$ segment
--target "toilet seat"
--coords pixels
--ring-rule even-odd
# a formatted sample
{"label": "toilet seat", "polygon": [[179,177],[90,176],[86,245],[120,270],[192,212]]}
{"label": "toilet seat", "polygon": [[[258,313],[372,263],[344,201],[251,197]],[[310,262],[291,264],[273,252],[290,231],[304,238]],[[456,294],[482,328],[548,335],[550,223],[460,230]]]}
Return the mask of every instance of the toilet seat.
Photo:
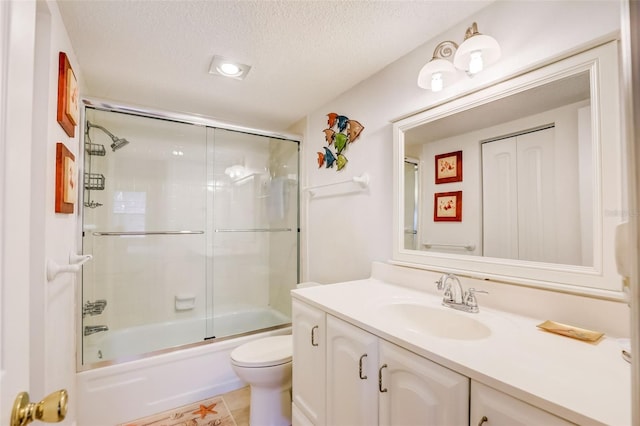
{"label": "toilet seat", "polygon": [[232,363],[239,367],[256,368],[274,366],[291,362],[292,358],[292,347],[293,343],[291,334],[290,335],[275,336],[258,339],[241,345],[233,350],[230,356]]}

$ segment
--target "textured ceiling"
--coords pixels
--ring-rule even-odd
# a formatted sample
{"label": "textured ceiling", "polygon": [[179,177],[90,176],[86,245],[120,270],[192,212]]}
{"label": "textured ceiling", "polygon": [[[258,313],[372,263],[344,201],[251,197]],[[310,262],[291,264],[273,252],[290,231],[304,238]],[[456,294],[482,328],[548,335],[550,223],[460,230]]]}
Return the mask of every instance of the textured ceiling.
{"label": "textured ceiling", "polygon": [[[488,4],[480,0],[417,1],[308,1],[300,0],[254,1],[58,0],[58,5],[79,63],[88,96],[160,109],[204,115],[245,126],[282,131],[335,97]],[[240,81],[207,74],[213,55],[220,55],[253,66],[247,78]]]}

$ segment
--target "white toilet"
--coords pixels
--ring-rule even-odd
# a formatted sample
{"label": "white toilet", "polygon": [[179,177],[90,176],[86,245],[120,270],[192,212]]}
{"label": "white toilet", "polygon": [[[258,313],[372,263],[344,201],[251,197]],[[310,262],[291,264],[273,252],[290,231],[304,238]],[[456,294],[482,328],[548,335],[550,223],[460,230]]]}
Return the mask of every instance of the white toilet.
{"label": "white toilet", "polygon": [[292,335],[283,335],[263,338],[246,343],[234,349],[230,355],[232,366],[236,374],[244,381],[250,385],[251,394],[250,407],[250,426],[291,426],[291,388],[292,366]]}

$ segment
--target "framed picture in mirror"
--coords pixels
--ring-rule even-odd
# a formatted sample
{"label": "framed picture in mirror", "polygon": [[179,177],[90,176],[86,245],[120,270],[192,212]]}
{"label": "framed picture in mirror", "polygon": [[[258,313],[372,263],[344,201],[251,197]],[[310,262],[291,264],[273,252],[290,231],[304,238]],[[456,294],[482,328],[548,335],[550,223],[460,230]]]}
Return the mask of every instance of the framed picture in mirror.
{"label": "framed picture in mirror", "polygon": [[462,163],[462,151],[458,151],[437,155],[435,157],[435,183],[438,184],[454,182],[459,182],[463,180],[462,174],[463,170]]}
{"label": "framed picture in mirror", "polygon": [[448,221],[453,222],[462,222],[462,191],[455,191],[453,192],[434,193],[434,222]]}

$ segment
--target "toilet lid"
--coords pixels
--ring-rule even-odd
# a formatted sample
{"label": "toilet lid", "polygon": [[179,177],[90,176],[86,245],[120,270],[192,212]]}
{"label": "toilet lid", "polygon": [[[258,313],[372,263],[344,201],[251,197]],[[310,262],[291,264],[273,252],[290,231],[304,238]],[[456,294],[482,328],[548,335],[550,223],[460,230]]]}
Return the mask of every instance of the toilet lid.
{"label": "toilet lid", "polygon": [[290,362],[292,359],[292,335],[284,335],[282,336],[275,336],[263,338],[246,343],[234,349],[231,353],[231,357],[232,363],[238,366],[249,367],[261,367],[272,366]]}

